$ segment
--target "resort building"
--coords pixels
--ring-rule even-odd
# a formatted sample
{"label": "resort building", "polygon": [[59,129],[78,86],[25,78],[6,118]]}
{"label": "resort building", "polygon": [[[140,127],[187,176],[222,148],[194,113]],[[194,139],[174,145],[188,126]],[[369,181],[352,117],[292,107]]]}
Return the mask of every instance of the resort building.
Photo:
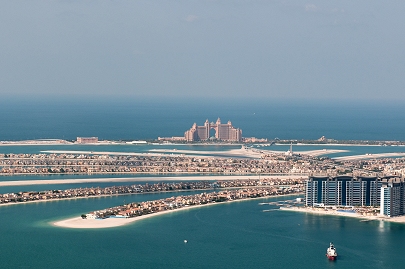
{"label": "resort building", "polygon": [[220,141],[239,142],[242,140],[242,130],[238,128],[234,128],[229,120],[226,124],[222,124],[219,117],[216,122],[216,123],[212,122],[210,123],[207,118],[203,126],[198,126],[195,122],[190,129],[186,131],[184,136],[186,141],[190,142],[199,141],[206,141],[211,138],[210,133],[211,129],[215,130],[215,139]]}
{"label": "resort building", "polygon": [[380,206],[380,190],[382,186],[382,178],[376,177],[356,177],[350,176],[318,177],[310,176],[306,183],[305,204],[307,206],[313,206],[317,204],[321,204],[333,206]]}

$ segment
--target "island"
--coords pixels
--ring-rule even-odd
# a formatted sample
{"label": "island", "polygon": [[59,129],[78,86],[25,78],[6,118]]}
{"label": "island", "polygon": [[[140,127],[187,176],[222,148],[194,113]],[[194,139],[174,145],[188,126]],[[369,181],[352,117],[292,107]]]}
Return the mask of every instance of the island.
{"label": "island", "polygon": [[203,193],[188,195],[175,196],[163,199],[151,201],[130,203],[101,210],[90,212],[74,218],[54,222],[53,225],[68,228],[105,228],[121,226],[146,218],[172,212],[176,212],[187,209],[230,202],[284,195],[298,194],[302,194],[302,190],[299,188],[280,186],[274,187],[263,187],[236,189],[230,189],[217,192]]}

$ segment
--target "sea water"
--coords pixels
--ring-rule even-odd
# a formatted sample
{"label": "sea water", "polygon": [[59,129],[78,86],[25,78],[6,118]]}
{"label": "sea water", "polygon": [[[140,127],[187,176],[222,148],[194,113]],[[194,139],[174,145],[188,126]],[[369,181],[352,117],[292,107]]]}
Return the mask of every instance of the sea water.
{"label": "sea water", "polygon": [[56,138],[74,140],[79,136],[96,136],[100,139],[117,140],[155,139],[159,137],[183,136],[185,131],[191,128],[192,124],[203,125],[206,119],[215,122],[219,116],[224,124],[230,119],[235,127],[243,129],[243,136],[248,137],[291,139],[317,139],[323,136],[340,140],[405,140],[405,107],[399,103],[334,102],[262,100],[237,100],[233,99],[207,100],[192,99],[188,100],[168,99],[132,99],[120,100],[111,98],[107,100],[97,99],[36,99],[16,100],[0,99],[0,106],[0,140],[15,140]]}
{"label": "sea water", "polygon": [[[226,268],[401,268],[405,262],[402,247],[405,236],[405,225],[378,221],[362,222],[356,219],[333,216],[320,216],[303,213],[278,211],[262,211],[276,208],[270,205],[258,205],[262,202],[292,199],[279,197],[220,204],[157,216],[120,227],[105,229],[69,229],[51,226],[52,222],[127,202],[153,200],[175,195],[174,193],[151,193],[153,194],[113,196],[0,206],[1,223],[0,268]],[[0,100],[0,140],[13,140],[59,138],[73,140],[78,136],[97,136],[101,139],[120,140],[150,139],[160,136],[181,136],[195,122],[201,126],[206,118],[214,122],[218,116],[225,122],[231,119],[234,126],[243,129],[243,136],[289,139],[317,139],[323,135],[328,138],[347,139],[405,140],[405,115],[403,106],[374,104],[307,103],[247,102],[181,102],[174,100],[165,103],[152,100],[119,101],[121,102],[55,100],[12,102]],[[0,147],[2,153],[37,153],[43,150],[73,149],[69,146],[52,146],[14,146]],[[349,148],[360,155],[365,151],[370,153],[400,151],[400,147],[371,147]],[[335,243],[339,256],[337,261],[331,262],[324,256],[330,241]],[[99,147],[91,150],[126,151],[148,151],[150,147],[128,147],[114,148]],[[47,176],[26,176],[16,180],[47,178]],[[74,149],[86,150],[88,146],[79,146]],[[278,146],[281,150],[288,150],[289,146]],[[4,177],[3,180],[13,180],[17,177]]]}
{"label": "sea water", "polygon": [[[276,207],[269,205],[259,205],[260,202],[278,201],[295,197],[278,197],[219,204],[177,212],[173,212],[135,222],[126,226],[104,229],[70,229],[51,226],[50,223],[62,218],[78,216],[83,213],[123,203],[123,200],[130,201],[152,200],[174,195],[172,193],[135,195],[105,197],[37,203],[0,207],[2,239],[0,250],[3,268],[170,268],[401,268],[405,261],[402,251],[403,239],[405,235],[405,225],[378,221],[362,222],[358,219],[333,216],[318,216],[305,213],[278,211],[262,211]],[[338,260],[334,262],[327,260],[325,253],[330,241],[334,242],[339,255]]]}

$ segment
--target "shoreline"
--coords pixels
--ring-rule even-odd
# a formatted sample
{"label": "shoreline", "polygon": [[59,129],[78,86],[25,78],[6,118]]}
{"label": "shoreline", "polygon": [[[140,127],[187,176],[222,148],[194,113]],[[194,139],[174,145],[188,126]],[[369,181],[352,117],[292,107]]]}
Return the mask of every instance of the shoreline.
{"label": "shoreline", "polygon": [[281,195],[277,195],[260,197],[241,199],[223,202],[203,204],[201,205],[186,206],[178,209],[171,210],[167,210],[155,213],[139,216],[131,218],[117,218],[95,219],[83,219],[80,217],[75,217],[52,222],[50,224],[53,226],[64,228],[81,229],[91,229],[110,228],[123,226],[141,220],[170,213],[176,212],[180,212],[185,210],[210,206],[229,203],[255,200],[262,199],[279,197],[292,196],[298,196],[303,194],[285,194]]}
{"label": "shoreline", "polygon": [[361,215],[357,213],[339,212],[341,211],[333,210],[325,210],[321,208],[302,207],[281,207],[278,209],[285,211],[291,211],[295,212],[308,213],[318,215],[324,215],[333,216],[348,217],[360,219],[364,221],[376,221],[374,220],[381,221],[392,222],[401,224],[405,224],[405,216],[393,217],[388,217],[380,215],[375,215],[371,216],[367,215]]}
{"label": "shoreline", "polygon": [[400,157],[405,157],[405,153],[403,152],[398,152],[396,153],[379,153],[367,154],[353,155],[337,157],[333,157],[332,159],[336,161],[351,161],[369,159],[389,158]]}
{"label": "shoreline", "polygon": [[179,209],[162,211],[160,212],[144,215],[131,218],[121,218],[111,217],[104,219],[82,219],[80,216],[78,217],[71,218],[53,222],[50,225],[64,228],[83,229],[92,229],[109,228],[123,226],[134,222],[152,217],[170,213],[183,211],[187,209],[203,207],[202,206],[214,205],[217,203],[212,203],[212,204],[183,207]]}
{"label": "shoreline", "polygon": [[[268,142],[250,143],[251,142],[228,143],[180,143],[176,142],[164,143],[160,142],[157,140],[150,141],[150,140],[145,143],[131,143],[134,141],[139,141],[137,140],[126,141],[116,140],[103,140],[96,143],[92,143],[80,144],[75,141],[56,138],[51,139],[36,139],[18,140],[16,141],[12,140],[8,140],[0,141],[0,146],[37,146],[60,145],[64,146],[69,145],[73,146],[76,145],[133,145],[137,146],[150,145],[160,146],[161,145],[165,146],[170,145],[177,145],[205,146],[210,145],[233,146],[239,146],[248,144],[259,145],[266,145],[272,142],[271,138]],[[357,142],[362,140],[352,140],[357,143],[304,143],[296,142],[293,146],[360,146],[382,146],[384,145],[378,144],[359,143]],[[372,140],[368,140],[371,142],[396,142],[400,144],[390,145],[391,146],[405,146],[405,144],[400,143],[405,141]],[[273,145],[282,146],[290,146],[290,142],[283,143],[277,142]]]}

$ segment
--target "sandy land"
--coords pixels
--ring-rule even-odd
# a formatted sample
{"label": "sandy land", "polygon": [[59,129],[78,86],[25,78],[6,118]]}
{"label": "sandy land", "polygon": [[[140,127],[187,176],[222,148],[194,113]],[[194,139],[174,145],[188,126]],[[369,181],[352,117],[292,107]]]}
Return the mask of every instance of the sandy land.
{"label": "sandy land", "polygon": [[176,181],[186,181],[213,180],[235,180],[239,179],[243,180],[250,179],[259,179],[259,177],[268,179],[272,178],[277,179],[293,179],[306,178],[308,175],[285,175],[283,176],[279,175],[278,176],[261,174],[256,176],[252,175],[248,176],[242,175],[220,176],[182,176],[160,177],[139,177],[117,178],[99,178],[77,179],[51,180],[32,180],[10,181],[1,181],[0,186],[12,186],[35,185],[60,184],[85,183],[110,182],[131,182],[136,183],[142,181],[167,181],[171,182]]}
{"label": "sandy land", "polygon": [[181,209],[170,210],[149,214],[132,218],[117,218],[95,219],[83,219],[80,217],[76,217],[59,221],[52,223],[52,225],[60,227],[69,228],[89,229],[108,228],[121,226],[126,225],[133,222],[148,218],[170,213],[177,212],[194,208],[198,208],[204,206],[215,205],[216,203],[204,205],[198,205],[180,208]]}
{"label": "sandy land", "polygon": [[[170,154],[170,155],[179,156],[186,155],[190,157],[198,157],[205,156],[216,157],[220,156],[246,158],[261,158],[262,154],[265,153],[269,154],[273,153],[278,154],[283,154],[286,152],[282,151],[263,150],[257,149],[242,148],[240,149],[235,149],[223,151],[198,151],[188,150],[166,149],[152,149],[146,153],[124,152],[113,152],[91,151],[75,151],[57,150],[53,150],[41,151],[42,153],[65,154],[85,154],[108,155],[135,156],[164,156]],[[310,155],[315,157],[318,156],[335,153],[348,152],[348,150],[330,149],[319,149],[321,150],[299,151],[292,151],[298,154]]]}
{"label": "sandy land", "polygon": [[[361,143],[348,144],[340,143],[342,144],[336,143],[325,144],[319,143],[313,143],[315,144],[307,143],[296,143],[298,144],[293,144],[293,146],[322,146],[326,147],[335,146],[356,147],[362,146],[369,147],[378,147],[382,145],[372,144],[359,144]],[[275,145],[289,145],[291,144],[287,144],[275,143]],[[400,146],[404,146],[402,145],[397,145]]]}
{"label": "sandy land", "polygon": [[188,206],[178,209],[172,210],[168,210],[151,214],[141,216],[132,218],[117,218],[95,219],[83,219],[80,217],[76,217],[59,221],[53,222],[52,225],[60,227],[69,228],[89,229],[108,228],[121,226],[126,225],[133,222],[148,218],[170,213],[197,208],[210,206],[228,203],[241,202],[251,200],[258,200],[267,198],[271,198],[289,196],[296,196],[293,194],[287,194],[285,195],[272,196],[241,199],[235,200],[218,203],[211,203],[202,205],[198,205]]}
{"label": "sandy land", "polygon": [[244,157],[256,158],[260,158],[262,154],[258,150],[246,149],[241,148],[243,149],[234,149],[223,151],[196,151],[188,150],[166,149],[152,149],[148,151],[152,152],[167,153],[174,154],[172,153],[181,154],[195,154],[211,156],[213,155],[218,156],[223,155],[227,156]]}
{"label": "sandy land", "polygon": [[[286,152],[281,151],[257,149],[241,148],[243,149],[235,149],[224,151],[195,151],[187,150],[165,149],[153,149],[149,152],[172,153],[190,154],[213,155],[220,155],[240,157],[260,158],[263,153],[271,154],[272,153],[279,154],[283,154]],[[314,157],[323,155],[337,153],[348,152],[348,150],[330,149],[319,149],[321,150],[299,151],[293,151],[293,153],[306,155],[315,156]]]}
{"label": "sandy land", "polygon": [[300,207],[280,207],[280,210],[292,211],[299,212],[315,214],[324,215],[340,216],[345,217],[349,217],[362,219],[364,221],[378,220],[383,221],[400,223],[404,223],[405,225],[405,216],[395,217],[392,218],[380,215],[372,216],[368,216],[362,215],[355,213],[341,212],[334,210],[331,209],[325,210],[322,208]]}
{"label": "sandy land", "polygon": [[[121,152],[109,152],[87,151],[72,151],[60,150],[40,151],[44,153],[65,154],[86,154],[109,155],[138,156],[164,156],[170,154],[170,155],[179,157],[185,155],[192,157],[199,157],[203,156],[216,157],[220,156],[246,158],[261,158],[262,154],[284,154],[284,151],[278,151],[254,149],[246,149],[235,149],[224,151],[196,151],[188,150],[166,149],[152,149],[147,153]],[[398,152],[400,153],[390,153],[368,154],[345,156],[331,158],[337,161],[345,161],[391,157],[405,157],[405,153]],[[298,151],[293,151],[293,153],[312,156],[313,157],[318,157],[323,155],[347,152],[349,152],[348,150],[332,149],[319,149],[321,150]]]}
{"label": "sandy land", "polygon": [[328,154],[340,153],[345,152],[350,152],[347,150],[329,149],[321,149],[323,150],[319,150],[301,151],[294,151],[293,149],[293,152],[301,154],[308,155],[315,157]]}
{"label": "sandy land", "polygon": [[262,153],[248,149],[235,149],[224,151],[196,151],[188,150],[166,149],[152,149],[145,153],[129,152],[116,152],[94,151],[78,151],[70,150],[72,151],[64,150],[51,150],[41,151],[42,153],[63,154],[85,154],[102,155],[137,156],[167,156],[167,155],[179,157],[186,155],[190,157],[201,157],[202,155],[207,156],[217,157],[222,155],[229,156],[249,158],[260,158]]}
{"label": "sandy land", "polygon": [[376,154],[368,154],[358,155],[346,156],[331,158],[337,161],[350,161],[354,160],[371,159],[379,158],[392,157],[405,157],[405,153],[380,153]]}
{"label": "sandy land", "polygon": [[116,152],[96,151],[80,151],[70,150],[72,151],[66,150],[44,150],[46,151],[41,151],[41,153],[60,154],[85,154],[104,155],[111,155],[130,156],[161,156],[164,154],[158,153],[146,153],[126,152]]}
{"label": "sandy land", "polygon": [[[295,154],[308,155],[314,157],[316,157],[329,154],[340,153],[345,152],[349,152],[348,150],[332,149],[323,149],[315,150],[301,151],[297,151],[293,149],[293,153]],[[273,153],[280,154],[284,154],[287,152],[283,151],[276,151],[266,150],[262,150],[263,153],[269,153],[267,154]]]}

